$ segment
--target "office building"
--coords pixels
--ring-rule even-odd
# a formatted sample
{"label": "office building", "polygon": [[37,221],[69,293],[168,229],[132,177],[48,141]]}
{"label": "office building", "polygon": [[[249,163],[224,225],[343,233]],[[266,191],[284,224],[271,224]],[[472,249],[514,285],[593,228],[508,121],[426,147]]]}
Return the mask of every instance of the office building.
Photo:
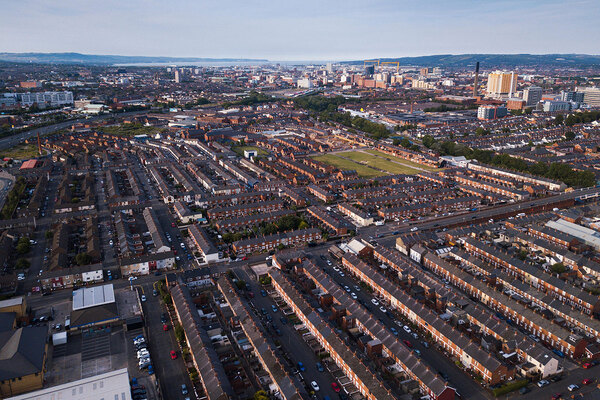
{"label": "office building", "polygon": [[487,93],[488,96],[499,96],[506,95],[510,96],[516,90],[517,86],[517,74],[514,72],[498,71],[488,74]]}
{"label": "office building", "polygon": [[542,88],[537,86],[531,86],[529,87],[524,89],[523,94],[523,100],[525,100],[526,104],[526,106],[535,106],[541,100],[542,94]]}
{"label": "office building", "polygon": [[544,112],[548,112],[569,111],[571,108],[571,104],[570,102],[562,101],[545,101],[543,105],[543,108]]}
{"label": "office building", "polygon": [[42,107],[47,106],[54,107],[66,105],[72,105],[74,102],[73,97],[73,93],[69,91],[53,92],[48,91],[46,92],[37,92],[33,93],[29,92],[23,93],[4,93],[0,98],[0,103],[7,107],[19,104],[24,107],[28,107],[34,104]]}
{"label": "office building", "polygon": [[297,82],[297,86],[298,88],[302,88],[309,89],[314,87],[314,85],[311,79],[309,78],[305,78],[303,79],[299,79]]}
{"label": "office building", "polygon": [[561,95],[560,99],[561,101],[570,102],[583,103],[584,96],[584,92],[572,91],[561,91]]}
{"label": "office building", "polygon": [[578,87],[577,92],[583,93],[583,102],[589,106],[594,107],[600,107],[600,88],[594,87]]}
{"label": "office building", "polygon": [[478,109],[478,119],[483,120],[487,120],[501,118],[508,114],[507,108],[503,106],[480,106]]}

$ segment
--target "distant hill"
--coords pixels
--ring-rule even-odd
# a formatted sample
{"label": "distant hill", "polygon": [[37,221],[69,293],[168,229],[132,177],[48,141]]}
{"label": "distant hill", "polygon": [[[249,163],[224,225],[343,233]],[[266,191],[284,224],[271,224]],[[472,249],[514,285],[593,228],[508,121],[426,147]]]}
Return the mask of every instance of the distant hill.
{"label": "distant hill", "polygon": [[[464,67],[472,65],[479,61],[483,68],[511,67],[516,66],[563,66],[582,67],[596,65],[600,66],[600,55],[572,54],[543,54],[539,55],[533,54],[470,54],[454,55],[449,54],[445,55],[436,55],[412,57],[388,58],[381,58],[380,61],[397,61],[402,65],[453,67]],[[363,64],[363,60],[357,61],[348,61],[347,64]]]}
{"label": "distant hill", "polygon": [[75,64],[88,64],[101,65],[124,64],[147,63],[186,63],[209,62],[266,62],[269,60],[263,59],[245,59],[223,58],[207,58],[185,57],[163,57],[141,56],[100,55],[74,53],[0,53],[0,61],[26,63]]}

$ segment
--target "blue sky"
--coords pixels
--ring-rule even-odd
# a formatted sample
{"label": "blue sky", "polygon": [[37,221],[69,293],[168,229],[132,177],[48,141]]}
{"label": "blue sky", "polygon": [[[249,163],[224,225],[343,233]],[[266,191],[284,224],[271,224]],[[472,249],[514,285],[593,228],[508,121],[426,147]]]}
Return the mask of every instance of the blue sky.
{"label": "blue sky", "polygon": [[90,54],[264,58],[272,60],[346,60],[363,58],[471,53],[577,53],[600,54],[600,0],[479,0],[359,0],[214,0],[0,0],[0,52],[78,52]]}

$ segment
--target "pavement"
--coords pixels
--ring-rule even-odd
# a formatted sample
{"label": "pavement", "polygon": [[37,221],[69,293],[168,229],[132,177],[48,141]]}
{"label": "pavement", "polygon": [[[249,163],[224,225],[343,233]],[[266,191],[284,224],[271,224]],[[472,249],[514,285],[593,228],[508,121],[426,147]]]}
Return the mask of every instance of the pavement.
{"label": "pavement", "polygon": [[[268,334],[272,345],[276,348],[275,341],[281,344],[283,351],[279,351],[278,355],[292,378],[296,380],[299,387],[305,386],[309,392],[309,386],[311,381],[316,381],[320,389],[317,393],[317,398],[322,399],[327,395],[332,399],[338,398],[338,396],[331,387],[331,383],[335,381],[333,377],[327,371],[319,372],[316,367],[316,363],[320,360],[303,340],[290,323],[284,324],[280,320],[284,316],[279,307],[270,296],[263,297],[259,294],[262,288],[258,282],[253,278],[253,274],[249,273],[247,269],[236,269],[236,274],[247,282],[250,286],[255,295],[251,302],[255,305],[255,309],[259,312],[254,314],[254,318],[258,320]],[[282,336],[276,335],[273,329],[268,328],[269,324],[260,310],[264,307],[273,319],[273,321],[282,332]],[[305,378],[302,382],[299,378],[299,375],[295,375],[291,372],[296,367],[298,362],[302,362],[306,370],[300,374]],[[241,295],[242,302],[244,302],[248,310],[252,313],[252,308],[247,300]],[[279,310],[275,313],[271,312],[273,304]]]}
{"label": "pavement", "polygon": [[36,136],[39,132],[40,136],[55,132],[69,127],[74,124],[86,122],[88,123],[113,118],[118,118],[138,114],[145,113],[148,111],[132,111],[128,112],[115,114],[106,114],[92,117],[76,119],[62,122],[55,124],[33,129],[15,134],[4,138],[0,139],[0,150],[8,149],[15,146],[26,139]]}

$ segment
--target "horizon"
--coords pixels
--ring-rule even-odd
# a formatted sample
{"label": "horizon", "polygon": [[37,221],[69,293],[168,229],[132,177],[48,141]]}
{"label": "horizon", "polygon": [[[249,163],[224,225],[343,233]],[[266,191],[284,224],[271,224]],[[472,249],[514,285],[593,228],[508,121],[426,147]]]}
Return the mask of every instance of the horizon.
{"label": "horizon", "polygon": [[[547,1],[535,0],[524,4],[515,0],[501,0],[482,5],[468,0],[449,2],[434,0],[425,4],[380,0],[367,4],[358,1],[342,2],[293,1],[282,4],[263,0],[248,2],[232,0],[223,6],[181,0],[164,4],[156,0],[149,1],[135,0],[125,3],[112,0],[98,4],[83,4],[74,0],[48,5],[39,0],[6,3],[0,18],[0,50],[11,53],[73,53],[100,55],[119,55],[156,57],[243,58],[293,61],[342,61],[376,58],[393,58],[448,54],[600,54],[600,48],[595,38],[600,36],[600,29],[593,16],[600,14],[600,3],[585,0],[565,4],[557,0]],[[566,31],[555,27],[564,25],[564,21],[578,21]]]}

